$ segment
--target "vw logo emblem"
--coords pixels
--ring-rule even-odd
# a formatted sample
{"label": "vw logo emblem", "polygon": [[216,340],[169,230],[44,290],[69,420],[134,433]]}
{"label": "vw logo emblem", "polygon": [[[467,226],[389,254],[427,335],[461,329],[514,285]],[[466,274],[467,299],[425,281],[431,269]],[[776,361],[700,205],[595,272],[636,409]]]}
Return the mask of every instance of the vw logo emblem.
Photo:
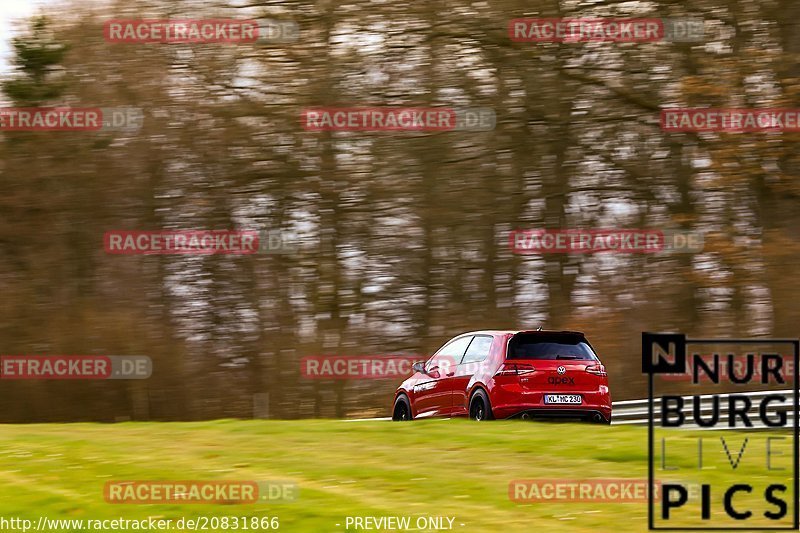
{"label": "vw logo emblem", "polygon": [[562,375],[566,373],[566,368],[563,366],[559,366],[557,369],[557,373],[560,375]]}

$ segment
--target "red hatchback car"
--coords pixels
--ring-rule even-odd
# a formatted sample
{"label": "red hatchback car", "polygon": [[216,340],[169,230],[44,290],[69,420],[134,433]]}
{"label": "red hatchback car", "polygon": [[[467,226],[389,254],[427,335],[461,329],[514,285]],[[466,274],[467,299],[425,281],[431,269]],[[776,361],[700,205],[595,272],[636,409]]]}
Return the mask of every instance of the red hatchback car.
{"label": "red hatchback car", "polygon": [[393,412],[393,420],[406,420],[439,416],[469,416],[473,419],[553,417],[581,418],[600,423],[610,423],[612,407],[606,370],[582,333],[571,331],[480,331],[461,334],[449,341],[426,362],[414,364],[414,374],[403,382],[396,391]]}

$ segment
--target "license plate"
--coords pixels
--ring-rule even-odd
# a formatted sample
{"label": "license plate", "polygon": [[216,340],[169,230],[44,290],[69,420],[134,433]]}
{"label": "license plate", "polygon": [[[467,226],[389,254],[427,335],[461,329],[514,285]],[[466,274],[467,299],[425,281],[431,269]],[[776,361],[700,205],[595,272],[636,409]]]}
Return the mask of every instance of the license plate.
{"label": "license plate", "polygon": [[582,399],[580,395],[562,394],[546,394],[544,397],[544,403],[549,404],[582,404]]}

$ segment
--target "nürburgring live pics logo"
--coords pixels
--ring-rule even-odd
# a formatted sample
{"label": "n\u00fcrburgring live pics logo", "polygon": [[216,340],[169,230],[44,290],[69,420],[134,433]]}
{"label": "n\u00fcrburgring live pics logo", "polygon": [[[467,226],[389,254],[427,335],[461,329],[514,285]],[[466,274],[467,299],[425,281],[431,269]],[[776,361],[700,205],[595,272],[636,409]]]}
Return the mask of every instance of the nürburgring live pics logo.
{"label": "n\u00fcrburgring live pics logo", "polygon": [[[688,339],[682,334],[642,333],[642,372],[648,374],[649,421],[648,436],[648,529],[653,530],[797,530],[800,523],[798,504],[798,362],[800,356],[800,342],[796,339]],[[674,389],[679,376],[691,377],[692,396],[677,394]],[[668,393],[654,394],[654,376],[662,377]],[[706,430],[695,435],[673,430],[685,426]],[[656,481],[661,487],[659,502],[654,502],[653,488]],[[656,465],[655,440],[657,430],[659,438],[660,457]],[[791,434],[792,447],[785,446]],[[699,385],[705,394],[697,394]]]}

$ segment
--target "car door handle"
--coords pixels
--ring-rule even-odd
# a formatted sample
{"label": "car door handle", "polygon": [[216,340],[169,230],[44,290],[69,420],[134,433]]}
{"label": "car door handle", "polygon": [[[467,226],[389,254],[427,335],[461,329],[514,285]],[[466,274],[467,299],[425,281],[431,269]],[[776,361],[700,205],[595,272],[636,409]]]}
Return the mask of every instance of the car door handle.
{"label": "car door handle", "polygon": [[451,377],[455,375],[455,371],[447,374],[446,373],[446,377]]}

